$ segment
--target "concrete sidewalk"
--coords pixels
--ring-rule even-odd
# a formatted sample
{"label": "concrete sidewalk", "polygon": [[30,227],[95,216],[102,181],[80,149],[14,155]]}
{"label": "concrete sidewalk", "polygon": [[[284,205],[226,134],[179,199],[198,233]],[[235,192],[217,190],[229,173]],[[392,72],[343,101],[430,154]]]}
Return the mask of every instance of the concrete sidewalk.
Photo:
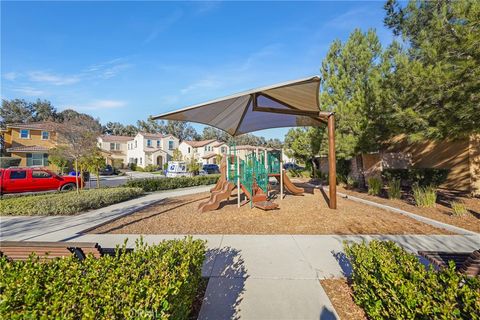
{"label": "concrete sidewalk", "polygon": [[[393,240],[411,252],[422,250],[449,250],[472,251],[478,248],[479,240],[478,236],[465,235],[451,236],[398,235],[381,236],[296,235],[197,235],[193,237],[207,241],[208,251],[202,275],[210,278],[199,318],[204,319],[338,319],[337,314],[319,282],[320,279],[344,277],[352,272],[343,252],[343,241],[361,242],[374,239]],[[75,238],[71,241],[95,241],[105,248],[123,244],[125,239],[129,239],[128,246],[133,248],[135,240],[141,235],[93,234],[86,234]],[[144,235],[143,240],[152,245],[166,239],[184,238],[184,235]]]}
{"label": "concrete sidewalk", "polygon": [[174,197],[204,192],[208,192],[211,186],[202,186],[200,187],[185,188],[162,192],[151,193],[141,197],[112,205],[107,207],[72,216],[28,216],[0,217],[0,241],[5,240],[56,241],[65,240],[71,237],[74,237],[83,231],[139,210],[170,197]]}

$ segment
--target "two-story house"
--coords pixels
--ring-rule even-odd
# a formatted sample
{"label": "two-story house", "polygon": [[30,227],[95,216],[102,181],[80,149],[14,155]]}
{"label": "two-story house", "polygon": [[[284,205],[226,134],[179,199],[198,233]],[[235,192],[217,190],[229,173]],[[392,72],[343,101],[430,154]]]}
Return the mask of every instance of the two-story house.
{"label": "two-story house", "polygon": [[57,142],[56,123],[52,122],[36,122],[34,123],[20,123],[8,124],[3,134],[6,152],[11,155],[9,156],[20,158],[20,166],[40,166],[54,168],[49,165],[48,158],[49,150],[56,147]]}
{"label": "two-story house", "polygon": [[193,141],[182,141],[179,146],[179,149],[182,153],[184,160],[188,161],[194,158],[198,162],[204,164],[215,164],[217,160],[217,155],[225,155],[228,151],[228,145],[224,142],[212,139],[211,140]]}
{"label": "two-story house", "polygon": [[127,166],[128,162],[127,154],[128,146],[128,142],[134,138],[129,136],[103,135],[97,138],[97,143],[98,147],[102,150],[105,155],[106,159],[106,163],[116,167],[123,167]]}
{"label": "two-story house", "polygon": [[148,165],[155,165],[161,167],[173,158],[173,151],[179,147],[179,139],[171,135],[154,134],[142,132],[140,132],[133,138],[127,142],[127,154],[128,164],[133,163],[140,167],[144,168]]}

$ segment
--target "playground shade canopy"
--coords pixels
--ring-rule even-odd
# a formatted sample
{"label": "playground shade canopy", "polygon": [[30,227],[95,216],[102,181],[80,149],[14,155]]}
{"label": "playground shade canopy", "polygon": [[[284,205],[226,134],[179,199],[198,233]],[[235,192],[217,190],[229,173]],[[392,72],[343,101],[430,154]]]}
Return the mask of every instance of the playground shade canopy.
{"label": "playground shade canopy", "polygon": [[250,90],[192,106],[179,110],[160,115],[154,116],[153,119],[160,119],[195,122],[215,127],[235,136],[264,129],[284,127],[311,126],[323,126],[327,123],[328,113],[321,112],[319,106],[319,91],[320,79],[317,75],[313,77],[290,81],[269,86]]}

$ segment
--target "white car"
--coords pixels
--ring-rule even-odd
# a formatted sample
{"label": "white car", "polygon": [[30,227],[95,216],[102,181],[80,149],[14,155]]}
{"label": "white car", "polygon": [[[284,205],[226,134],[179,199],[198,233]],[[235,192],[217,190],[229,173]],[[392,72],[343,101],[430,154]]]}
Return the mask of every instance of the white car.
{"label": "white car", "polygon": [[187,172],[187,166],[186,162],[182,161],[169,161],[168,164],[166,176],[169,177],[174,177],[189,176],[193,175],[189,172]]}

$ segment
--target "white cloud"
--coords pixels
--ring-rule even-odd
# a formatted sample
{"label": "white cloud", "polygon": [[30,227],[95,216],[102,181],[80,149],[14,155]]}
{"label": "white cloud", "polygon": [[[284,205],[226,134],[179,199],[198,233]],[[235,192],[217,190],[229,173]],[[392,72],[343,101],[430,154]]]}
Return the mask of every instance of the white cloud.
{"label": "white cloud", "polygon": [[40,96],[45,94],[45,92],[41,90],[35,88],[29,87],[18,87],[16,88],[12,88],[11,90],[22,94],[28,96]]}
{"label": "white cloud", "polygon": [[181,94],[186,94],[190,92],[195,91],[207,89],[213,89],[221,87],[221,82],[217,80],[210,78],[206,79],[199,79],[201,80],[195,82],[180,90]]}
{"label": "white cloud", "polygon": [[3,78],[7,80],[12,81],[16,80],[20,75],[19,73],[13,72],[3,73]]}
{"label": "white cloud", "polygon": [[86,68],[83,72],[83,77],[88,78],[97,78],[108,79],[113,77],[117,75],[122,71],[132,66],[132,65],[126,62],[126,59],[122,58],[116,58],[109,61],[98,64],[92,65]]}
{"label": "white cloud", "polygon": [[29,80],[35,82],[39,82],[56,85],[60,86],[65,85],[74,84],[80,81],[81,79],[79,75],[62,75],[41,71],[34,71],[29,73]]}
{"label": "white cloud", "polygon": [[114,109],[123,107],[127,105],[127,101],[117,100],[95,100],[91,102],[84,105],[81,105],[76,108],[79,109],[88,110],[109,109]]}

